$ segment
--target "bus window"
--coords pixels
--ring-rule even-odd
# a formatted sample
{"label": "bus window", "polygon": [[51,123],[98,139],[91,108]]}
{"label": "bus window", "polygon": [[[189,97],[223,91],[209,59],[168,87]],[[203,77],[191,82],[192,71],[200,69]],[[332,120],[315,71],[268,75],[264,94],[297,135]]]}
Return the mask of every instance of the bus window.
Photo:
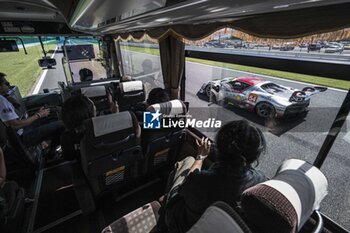
{"label": "bus window", "polygon": [[[44,57],[44,54],[41,47],[38,37],[34,36],[23,36],[19,37],[23,40],[27,54],[25,54],[22,44],[16,37],[6,37],[6,39],[12,40],[16,40],[20,52],[0,52],[0,72],[1,72],[7,75],[7,78],[11,85],[17,86],[22,96],[26,96],[30,94],[34,91],[33,87],[39,77],[43,68],[39,67],[38,60]],[[57,42],[55,37],[42,37],[42,39],[47,56],[52,57],[57,53]]]}
{"label": "bus window", "polygon": [[[204,120],[211,118],[219,120],[224,124],[228,121],[246,119],[259,127],[263,132],[266,138],[268,147],[267,153],[260,158],[258,169],[262,170],[267,175],[272,177],[281,163],[288,158],[297,158],[313,163],[343,101],[350,86],[350,81],[335,80],[278,71],[262,69],[215,61],[220,53],[228,54],[244,48],[227,47],[223,48],[214,43],[202,45],[194,42],[187,45],[187,49],[193,51],[200,51],[209,50],[216,53],[212,60],[193,58],[189,51],[186,58],[186,85],[185,100],[190,102],[189,114],[194,118]],[[332,218],[346,228],[350,229],[347,215],[350,204],[347,200],[348,192],[346,188],[350,185],[348,172],[350,168],[348,156],[350,140],[349,128],[344,127],[327,158],[326,162],[321,169],[329,180],[330,185],[329,194],[321,206],[321,211]],[[216,127],[208,128],[196,128],[214,140],[217,131]],[[308,59],[311,55],[302,49],[298,49],[300,59]],[[341,54],[333,55],[332,59],[342,60],[347,55]],[[259,53],[264,48],[256,47],[248,51]],[[329,56],[322,48],[320,56]],[[290,53],[291,51],[281,50],[277,53]],[[219,43],[230,44],[226,40]],[[215,34],[210,37],[215,39]],[[321,85],[324,89],[318,89]]]}
{"label": "bus window", "polygon": [[[97,38],[91,37],[69,37],[65,42],[64,46],[62,46],[63,53],[65,54],[63,61],[63,65],[67,76],[69,81],[76,83],[80,82],[86,79],[80,77],[85,77],[84,72],[81,72],[82,69],[86,69],[90,72],[87,73],[92,73],[86,81],[98,80],[103,79],[110,78],[107,75],[106,70],[104,66],[102,55],[102,51],[99,43]],[[69,61],[69,67],[66,65],[67,61]],[[73,80],[69,80],[70,77]]]}
{"label": "bus window", "polygon": [[345,151],[349,151],[350,137],[350,117],[348,116],[347,120],[342,129],[340,133],[334,143],[326,159],[321,168],[321,170],[327,178],[329,183],[329,192],[324,201],[323,200],[322,211],[326,216],[332,216],[332,219],[337,219],[338,223],[344,227],[348,230],[350,229],[349,220],[348,222],[349,216],[349,191],[347,187],[350,187],[349,170],[350,165],[349,160],[349,153]]}
{"label": "bus window", "polygon": [[158,87],[164,88],[159,51],[159,44],[155,43],[148,40],[144,40],[141,42],[135,42],[131,40],[120,42],[122,62],[122,69],[124,75],[129,75],[136,80],[140,80],[144,83],[146,94],[148,94],[153,88]]}

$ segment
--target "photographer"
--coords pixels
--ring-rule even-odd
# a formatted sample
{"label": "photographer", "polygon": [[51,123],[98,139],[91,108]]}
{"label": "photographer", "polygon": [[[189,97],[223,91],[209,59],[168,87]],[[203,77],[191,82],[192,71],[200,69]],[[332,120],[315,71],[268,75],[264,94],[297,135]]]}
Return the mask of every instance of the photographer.
{"label": "photographer", "polygon": [[6,126],[10,126],[17,129],[17,133],[21,138],[23,143],[26,147],[33,146],[40,144],[43,140],[51,139],[53,144],[51,153],[54,153],[55,146],[59,145],[59,138],[64,129],[64,125],[61,121],[57,121],[53,122],[43,125],[37,125],[33,123],[40,119],[49,116],[50,110],[43,107],[37,112],[33,115],[25,119],[19,119],[19,118],[15,111],[15,107],[4,97],[7,93],[9,89],[10,85],[6,79],[6,75],[0,72],[0,119],[4,122]]}

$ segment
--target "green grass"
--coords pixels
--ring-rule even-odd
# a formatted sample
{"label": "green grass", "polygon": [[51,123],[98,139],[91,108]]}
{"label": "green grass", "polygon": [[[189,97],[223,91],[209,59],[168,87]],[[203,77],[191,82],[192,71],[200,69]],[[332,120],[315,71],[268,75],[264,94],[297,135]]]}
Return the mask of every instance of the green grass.
{"label": "green grass", "polygon": [[[200,59],[192,58],[185,59],[188,61],[214,66],[225,68],[233,69],[241,71],[249,72],[257,74],[277,77],[285,79],[300,81],[322,86],[333,87],[348,90],[350,87],[350,81],[339,80],[335,79],[317,76],[307,75],[289,72],[267,69],[260,68],[248,66],[239,65],[228,63],[218,62]],[[144,48],[129,46],[122,46],[122,49],[124,49],[132,51],[145,53],[155,55],[159,55],[159,50],[151,48]]]}
{"label": "green grass", "polygon": [[[39,76],[42,70],[39,66],[37,60],[43,57],[43,54],[40,45],[30,47],[26,47],[26,48],[28,54],[26,55],[21,47],[19,52],[0,52],[0,72],[5,73],[9,82],[14,85],[18,86],[22,96],[28,95]],[[52,50],[51,51],[55,50],[56,44],[49,44],[44,46],[46,51]],[[51,56],[51,54],[49,53],[46,55]]]}
{"label": "green grass", "polygon": [[129,50],[131,51],[144,53],[149,54],[156,55],[160,56],[159,49],[151,48],[146,48],[130,46],[121,46],[121,49]]}

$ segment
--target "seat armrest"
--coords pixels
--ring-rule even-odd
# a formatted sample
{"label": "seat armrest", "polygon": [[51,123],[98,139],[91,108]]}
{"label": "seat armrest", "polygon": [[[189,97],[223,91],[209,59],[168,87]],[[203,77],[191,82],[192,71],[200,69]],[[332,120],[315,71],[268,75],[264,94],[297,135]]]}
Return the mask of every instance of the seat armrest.
{"label": "seat armrest", "polygon": [[317,217],[316,221],[316,225],[312,231],[311,233],[321,233],[323,230],[323,226],[324,224],[323,219],[319,211],[317,210],[315,210],[316,217]]}

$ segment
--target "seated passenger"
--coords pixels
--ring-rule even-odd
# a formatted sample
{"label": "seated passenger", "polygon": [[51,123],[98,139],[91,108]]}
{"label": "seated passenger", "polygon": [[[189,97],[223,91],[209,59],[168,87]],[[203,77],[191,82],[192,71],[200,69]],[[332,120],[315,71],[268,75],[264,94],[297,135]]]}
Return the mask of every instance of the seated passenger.
{"label": "seated passenger", "polygon": [[[66,128],[65,132],[61,136],[61,144],[63,156],[66,160],[80,159],[80,151],[79,144],[80,146],[80,141],[84,135],[84,130],[82,127],[83,121],[96,116],[96,109],[94,103],[87,97],[83,95],[76,95],[72,96],[64,102],[62,109],[62,119]],[[141,129],[138,125],[137,137],[140,137]]]}
{"label": "seated passenger", "polygon": [[[79,72],[80,80],[81,82],[92,81],[93,79],[93,74],[91,70],[86,68],[81,68]],[[108,92],[108,98],[110,105],[110,112],[113,113],[119,112],[119,108],[117,103],[113,98],[111,94],[111,93]]]}
{"label": "seated passenger", "polygon": [[80,81],[83,82],[88,81],[92,81],[93,79],[93,74],[91,70],[86,68],[83,68],[79,70]]}
{"label": "seated passenger", "polygon": [[200,217],[208,207],[217,201],[223,201],[233,206],[237,206],[240,196],[244,190],[256,184],[267,180],[266,176],[261,172],[254,169],[251,165],[257,161],[260,155],[265,152],[266,144],[263,134],[258,128],[244,120],[228,122],[218,132],[216,138],[217,160],[209,169],[201,170],[203,162],[209,154],[211,146],[210,140],[204,138],[199,142],[197,141],[198,149],[197,158],[189,157],[175,164],[176,170],[173,171],[169,179],[168,186],[167,202],[166,209],[166,223],[170,232],[186,232]]}
{"label": "seated passenger", "polygon": [[134,81],[134,79],[129,75],[124,75],[122,76],[120,81],[123,82]]}
{"label": "seated passenger", "polygon": [[148,98],[146,102],[147,103],[147,107],[154,104],[166,102],[171,100],[170,99],[169,95],[166,91],[165,89],[161,88],[155,88],[151,90],[148,96]]}
{"label": "seated passenger", "polygon": [[82,124],[84,120],[92,118],[96,115],[96,111],[94,103],[87,97],[83,95],[75,95],[66,100],[63,105],[62,110],[62,119],[66,128],[65,132],[61,136],[61,144],[63,156],[66,160],[72,160],[80,158],[80,151],[79,147],[80,141],[83,135],[83,131],[79,128]]}
{"label": "seated passenger", "polygon": [[147,108],[152,105],[154,104],[166,102],[171,100],[170,99],[169,94],[162,88],[155,88],[151,90],[145,104],[144,102],[137,105],[135,113],[139,121],[142,121],[143,119],[143,112],[147,111]]}
{"label": "seated passenger", "polygon": [[10,83],[6,80],[6,76],[4,73],[0,73],[0,118],[7,126],[11,126],[17,129],[17,133],[21,138],[23,143],[26,147],[38,145],[43,141],[48,139],[52,139],[52,149],[50,153],[52,155],[54,155],[55,147],[60,144],[59,139],[60,134],[64,129],[64,124],[60,121],[51,122],[44,125],[38,125],[34,123],[41,118],[47,117],[51,111],[43,107],[36,113],[26,119],[19,119],[18,115],[16,114],[14,106],[3,96],[7,94],[9,87]]}

